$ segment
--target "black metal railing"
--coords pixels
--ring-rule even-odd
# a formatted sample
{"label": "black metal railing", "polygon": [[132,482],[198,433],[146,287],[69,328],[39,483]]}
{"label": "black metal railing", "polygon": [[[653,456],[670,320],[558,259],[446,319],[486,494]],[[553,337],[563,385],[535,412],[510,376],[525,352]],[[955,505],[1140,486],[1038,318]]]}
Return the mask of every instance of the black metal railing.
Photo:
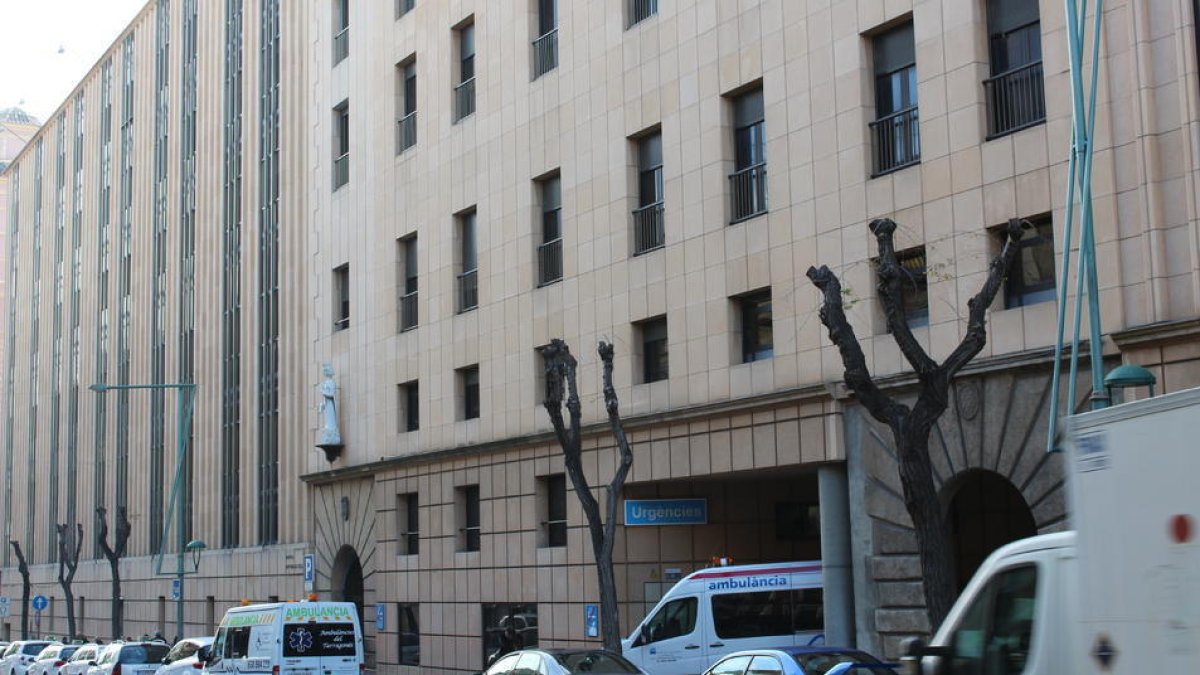
{"label": "black metal railing", "polygon": [[415,145],[417,132],[416,121],[416,117],[417,113],[415,111],[406,115],[397,121],[397,154]]}
{"label": "black metal railing", "polygon": [[400,308],[400,330],[405,331],[414,328],[418,325],[418,292],[414,291],[400,296],[399,300]]}
{"label": "black metal railing", "polygon": [[562,279],[563,272],[562,251],[562,241],[561,237],[539,245],[538,249],[539,271],[539,285],[546,285]]}
{"label": "black metal railing", "polygon": [[455,122],[459,121],[475,112],[475,78],[472,77],[456,86],[454,89],[455,109]]}
{"label": "black metal railing", "polygon": [[552,29],[532,42],[533,80],[557,67],[558,63],[558,27]]}
{"label": "black metal railing", "polygon": [[731,195],[731,215],[730,222],[735,223],[766,212],[767,208],[767,174],[765,162],[750,166],[734,173],[729,176]]}
{"label": "black metal railing", "polygon": [[459,312],[463,312],[477,307],[478,303],[478,289],[477,268],[458,274],[459,292]]}
{"label": "black metal railing", "polygon": [[872,176],[879,176],[918,163],[920,159],[920,146],[918,108],[914,106],[890,114],[871,122],[869,126],[873,143],[874,166]]}
{"label": "black metal railing", "polygon": [[347,183],[349,178],[348,161],[348,152],[336,158],[333,165],[333,189],[336,190]]}
{"label": "black metal railing", "polygon": [[988,140],[1044,122],[1045,118],[1045,99],[1043,81],[1043,66],[1040,60],[999,74],[983,81],[987,101],[988,117]]}
{"label": "black metal railing", "polygon": [[349,27],[345,27],[333,36],[333,63],[335,66],[348,56],[349,40]]}
{"label": "black metal railing", "polygon": [[665,243],[664,212],[663,204],[661,201],[636,209],[632,212],[634,236],[634,256],[643,253],[662,247]]}
{"label": "black metal railing", "polygon": [[633,26],[642,21],[657,13],[658,0],[629,0],[629,26]]}

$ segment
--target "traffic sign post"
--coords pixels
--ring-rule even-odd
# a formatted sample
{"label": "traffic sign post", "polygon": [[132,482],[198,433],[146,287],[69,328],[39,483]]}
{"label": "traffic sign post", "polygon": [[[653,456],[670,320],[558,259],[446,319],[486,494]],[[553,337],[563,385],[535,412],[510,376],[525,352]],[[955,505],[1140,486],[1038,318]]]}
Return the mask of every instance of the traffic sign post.
{"label": "traffic sign post", "polygon": [[10,616],[11,610],[10,603],[10,599],[6,596],[0,596],[0,618],[5,618]]}
{"label": "traffic sign post", "polygon": [[35,625],[34,631],[35,635],[41,636],[40,624],[42,611],[46,609],[49,605],[49,600],[45,595],[38,594],[32,598],[31,605],[35,613],[34,621]]}
{"label": "traffic sign post", "polygon": [[315,579],[315,556],[312,554],[306,554],[304,557],[304,563],[303,568],[305,592],[310,593],[313,591]]}

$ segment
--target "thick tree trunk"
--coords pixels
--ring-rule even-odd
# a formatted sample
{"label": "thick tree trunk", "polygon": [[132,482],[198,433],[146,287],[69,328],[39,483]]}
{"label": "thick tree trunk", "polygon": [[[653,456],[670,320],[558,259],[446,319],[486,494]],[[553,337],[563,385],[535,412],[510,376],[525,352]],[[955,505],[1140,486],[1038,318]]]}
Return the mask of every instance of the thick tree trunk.
{"label": "thick tree trunk", "polygon": [[127,511],[124,507],[119,508],[115,537],[115,546],[110,546],[108,542],[108,527],[105,507],[101,506],[96,508],[100,546],[103,554],[109,563],[111,574],[111,590],[112,594],[111,611],[112,639],[120,639],[123,635],[123,609],[119,563],[125,552],[131,530],[131,526],[128,520]]}
{"label": "thick tree trunk", "polygon": [[78,561],[83,539],[83,526],[77,523],[73,535],[67,524],[60,524],[56,526],[58,536],[59,558],[59,568],[58,579],[64,593],[68,624],[68,639],[72,640],[77,636],[74,597],[72,587],[73,581],[78,565]]}
{"label": "thick tree trunk", "polygon": [[894,432],[899,460],[899,470],[906,508],[913,522],[921,564],[923,580],[923,591],[928,614],[931,619],[931,630],[935,629],[948,612],[956,596],[953,564],[949,542],[949,530],[934,483],[928,452],[928,432],[922,435],[919,429],[902,429]]}
{"label": "thick tree trunk", "polygon": [[31,598],[31,584],[29,576],[29,568],[19,542],[10,539],[10,544],[14,550],[16,556],[18,560],[18,570],[22,578],[21,640],[25,640],[29,639],[29,619],[28,614]]}

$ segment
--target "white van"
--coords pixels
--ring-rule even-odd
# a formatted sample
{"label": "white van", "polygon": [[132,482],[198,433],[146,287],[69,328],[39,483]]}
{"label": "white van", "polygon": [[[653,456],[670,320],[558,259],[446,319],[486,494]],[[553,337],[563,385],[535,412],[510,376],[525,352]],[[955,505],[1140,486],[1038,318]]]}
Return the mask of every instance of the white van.
{"label": "white van", "polygon": [[819,561],[718,567],[693,572],[675,585],[621,643],[624,656],[652,675],[697,675],[721,656],[741,650],[824,643],[824,624],[822,567]]}
{"label": "white van", "polygon": [[229,609],[223,618],[205,661],[205,672],[235,675],[261,672],[276,675],[360,675],[364,668],[364,644],[355,604],[344,602],[301,602],[248,605]]}

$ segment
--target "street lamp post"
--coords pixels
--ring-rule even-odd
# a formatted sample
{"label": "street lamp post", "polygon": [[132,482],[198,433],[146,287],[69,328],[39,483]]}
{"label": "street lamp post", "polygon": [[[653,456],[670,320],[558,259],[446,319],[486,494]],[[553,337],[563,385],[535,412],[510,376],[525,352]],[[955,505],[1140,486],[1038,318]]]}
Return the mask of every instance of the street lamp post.
{"label": "street lamp post", "polygon": [[[204,542],[197,539],[187,542],[184,527],[184,501],[179,494],[187,458],[189,433],[191,429],[196,387],[195,383],[119,384],[96,383],[89,386],[90,390],[101,393],[111,390],[131,390],[138,389],[161,390],[173,389],[177,391],[177,444],[175,473],[165,515],[163,535],[160,539],[159,549],[155,554],[155,574],[162,576],[176,576],[178,591],[176,619],[176,636],[184,638],[184,581],[187,574],[198,573],[200,553],[207,547]],[[166,544],[169,539],[173,523],[177,530],[176,570],[164,572],[162,568]],[[186,570],[185,555],[190,553],[192,558],[192,570]]]}

